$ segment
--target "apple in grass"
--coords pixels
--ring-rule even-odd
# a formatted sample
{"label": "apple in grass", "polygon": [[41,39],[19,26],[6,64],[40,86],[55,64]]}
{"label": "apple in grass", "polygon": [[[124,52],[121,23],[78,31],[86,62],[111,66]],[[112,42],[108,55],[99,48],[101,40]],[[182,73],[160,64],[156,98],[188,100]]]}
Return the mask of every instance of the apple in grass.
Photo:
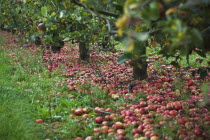
{"label": "apple in grass", "polygon": [[43,123],[43,119],[37,119],[35,122],[40,124]]}
{"label": "apple in grass", "polygon": [[75,95],[71,94],[70,97],[71,99],[75,99],[77,97]]}
{"label": "apple in grass", "polygon": [[74,112],[75,115],[80,116],[84,113],[83,109],[81,108],[77,108]]}
{"label": "apple in grass", "polygon": [[77,137],[73,140],[83,140],[83,138],[81,137]]}
{"label": "apple in grass", "polygon": [[99,116],[97,118],[96,116],[95,122],[99,124],[103,122],[103,117]]}
{"label": "apple in grass", "polygon": [[93,140],[93,137],[92,136],[88,136],[84,139],[87,140]]}

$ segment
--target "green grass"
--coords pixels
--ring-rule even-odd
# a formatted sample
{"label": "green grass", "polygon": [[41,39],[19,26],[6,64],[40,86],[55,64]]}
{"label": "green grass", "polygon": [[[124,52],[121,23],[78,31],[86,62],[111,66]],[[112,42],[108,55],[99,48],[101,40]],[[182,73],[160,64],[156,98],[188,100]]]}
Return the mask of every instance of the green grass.
{"label": "green grass", "polygon": [[[97,88],[93,88],[88,84],[80,88],[85,91],[91,91],[91,94],[73,92],[69,90],[65,82],[65,78],[61,75],[56,73],[62,72],[62,68],[58,68],[57,70],[50,72],[47,69],[42,63],[42,50],[38,50],[32,53],[30,52],[30,48],[21,49],[15,46],[12,49],[13,58],[7,56],[12,52],[3,50],[5,43],[3,36],[0,36],[1,44],[0,53],[0,93],[0,100],[1,104],[0,109],[0,139],[9,140],[23,140],[28,139],[32,140],[49,138],[54,139],[72,139],[78,136],[86,137],[93,134],[93,129],[98,125],[94,122],[94,118],[98,115],[94,111],[94,107],[102,107],[107,108],[113,106],[114,102],[107,94]],[[89,113],[90,117],[85,121],[81,116],[75,116],[75,119],[72,119],[68,116],[72,113],[69,111],[73,108],[79,108],[79,107],[91,109]],[[44,124],[36,124],[35,119],[44,119]],[[74,94],[77,98],[73,99],[69,98],[70,94]],[[106,104],[102,103],[102,99]],[[77,122],[81,120],[81,124]]]}
{"label": "green grass", "polygon": [[[21,94],[22,93],[17,90],[17,84],[13,81],[14,71],[14,67],[11,65],[13,60],[8,57],[7,56],[7,52],[6,52],[1,49],[0,50],[0,104],[1,102],[0,109],[0,139],[5,140],[29,140],[27,139],[35,140],[39,140],[41,137],[41,131],[40,131],[32,118],[31,113],[31,106],[28,101],[28,98],[20,96]],[[5,43],[4,42],[2,36],[0,39],[1,40],[1,44],[0,45],[3,47]]]}
{"label": "green grass", "polygon": [[[93,134],[93,129],[100,126],[93,121],[98,114],[94,112],[94,107],[112,108],[114,112],[119,112],[118,107],[123,105],[123,103],[134,104],[139,102],[138,98],[146,98],[146,95],[142,94],[137,96],[136,100],[125,99],[120,96],[117,100],[113,100],[106,91],[100,90],[97,86],[93,87],[88,83],[80,86],[80,89],[84,91],[89,91],[88,95],[86,92],[79,93],[75,91],[70,91],[65,82],[65,77],[58,73],[62,73],[63,68],[61,67],[56,69],[55,71],[49,72],[43,64],[42,59],[42,50],[38,50],[32,53],[30,48],[21,49],[14,46],[12,50],[14,55],[14,58],[8,57],[9,51],[8,52],[2,49],[6,45],[2,35],[0,37],[0,104],[0,139],[7,140],[36,140],[49,138],[52,139],[72,139],[79,136],[84,138],[85,137]],[[73,114],[70,110],[73,108],[89,108],[89,119],[83,119],[82,116],[77,116],[73,119],[69,116]],[[43,119],[45,123],[39,124],[35,123],[35,119]],[[130,131],[132,127],[127,130],[127,136],[132,137]],[[191,59],[194,60],[189,63],[194,63],[194,61],[197,56],[193,55]],[[155,53],[158,51],[154,49],[147,53]],[[68,96],[73,94],[77,97],[72,99]],[[103,135],[102,139],[113,139]],[[159,62],[155,63],[156,67],[160,67]],[[166,126],[163,131],[167,130],[171,126]],[[183,65],[186,65],[186,61],[182,61]],[[172,131],[166,133],[172,134]]]}

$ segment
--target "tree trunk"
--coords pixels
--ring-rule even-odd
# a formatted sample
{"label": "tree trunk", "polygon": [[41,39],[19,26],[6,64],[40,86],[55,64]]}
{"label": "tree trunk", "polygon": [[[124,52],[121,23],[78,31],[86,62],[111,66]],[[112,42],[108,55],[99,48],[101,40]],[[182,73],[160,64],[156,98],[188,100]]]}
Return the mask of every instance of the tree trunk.
{"label": "tree trunk", "polygon": [[79,48],[80,60],[89,61],[89,57],[90,57],[89,53],[89,49],[86,47],[86,43],[84,42],[79,42]]}
{"label": "tree trunk", "polygon": [[61,49],[64,45],[64,41],[60,40],[56,42],[52,45],[51,46],[51,50],[54,52],[60,52]]}
{"label": "tree trunk", "polygon": [[133,67],[133,78],[136,80],[143,80],[147,78],[147,63],[144,61],[138,61],[138,65],[134,66]]}
{"label": "tree trunk", "polygon": [[[133,68],[133,78],[136,80],[143,80],[147,78],[147,67],[148,65],[146,61],[146,57],[145,58],[141,58],[137,61],[137,65],[134,65]],[[141,50],[139,53],[140,56],[146,56],[146,47],[144,45],[143,47],[142,45]],[[135,44],[138,45],[138,43]]]}

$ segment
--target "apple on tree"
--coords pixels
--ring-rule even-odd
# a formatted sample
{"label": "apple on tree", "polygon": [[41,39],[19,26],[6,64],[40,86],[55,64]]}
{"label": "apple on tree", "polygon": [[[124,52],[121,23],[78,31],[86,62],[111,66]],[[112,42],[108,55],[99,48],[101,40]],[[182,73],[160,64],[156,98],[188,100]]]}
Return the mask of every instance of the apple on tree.
{"label": "apple on tree", "polygon": [[21,3],[22,1],[21,0],[17,0],[17,3]]}
{"label": "apple on tree", "polygon": [[41,31],[45,30],[45,26],[44,23],[39,23],[37,27],[37,29]]}

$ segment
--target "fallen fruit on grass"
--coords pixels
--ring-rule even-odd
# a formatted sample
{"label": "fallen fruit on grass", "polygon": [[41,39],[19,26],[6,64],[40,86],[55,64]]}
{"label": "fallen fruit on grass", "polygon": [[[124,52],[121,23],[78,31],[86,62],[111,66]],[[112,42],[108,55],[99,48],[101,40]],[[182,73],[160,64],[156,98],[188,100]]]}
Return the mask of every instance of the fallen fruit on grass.
{"label": "fallen fruit on grass", "polygon": [[71,99],[75,99],[75,95],[70,95],[70,97]]}
{"label": "fallen fruit on grass", "polygon": [[99,128],[94,128],[93,131],[95,133],[97,133],[101,131],[101,129]]}
{"label": "fallen fruit on grass", "polygon": [[88,114],[83,114],[82,117],[83,119],[87,119],[89,117]]}
{"label": "fallen fruit on grass", "polygon": [[157,136],[153,136],[149,139],[152,140],[159,140],[159,137]]}
{"label": "fallen fruit on grass", "polygon": [[78,137],[73,140],[84,140],[80,137]]}
{"label": "fallen fruit on grass", "polygon": [[96,117],[95,122],[98,123],[102,123],[103,122],[103,118],[100,116],[98,117]]}
{"label": "fallen fruit on grass", "polygon": [[74,112],[75,115],[80,116],[84,113],[83,109],[81,108],[77,108]]}
{"label": "fallen fruit on grass", "polygon": [[88,136],[84,139],[87,140],[93,140],[93,137],[92,136]]}
{"label": "fallen fruit on grass", "polygon": [[40,124],[44,122],[43,121],[42,119],[37,119],[35,122]]}

